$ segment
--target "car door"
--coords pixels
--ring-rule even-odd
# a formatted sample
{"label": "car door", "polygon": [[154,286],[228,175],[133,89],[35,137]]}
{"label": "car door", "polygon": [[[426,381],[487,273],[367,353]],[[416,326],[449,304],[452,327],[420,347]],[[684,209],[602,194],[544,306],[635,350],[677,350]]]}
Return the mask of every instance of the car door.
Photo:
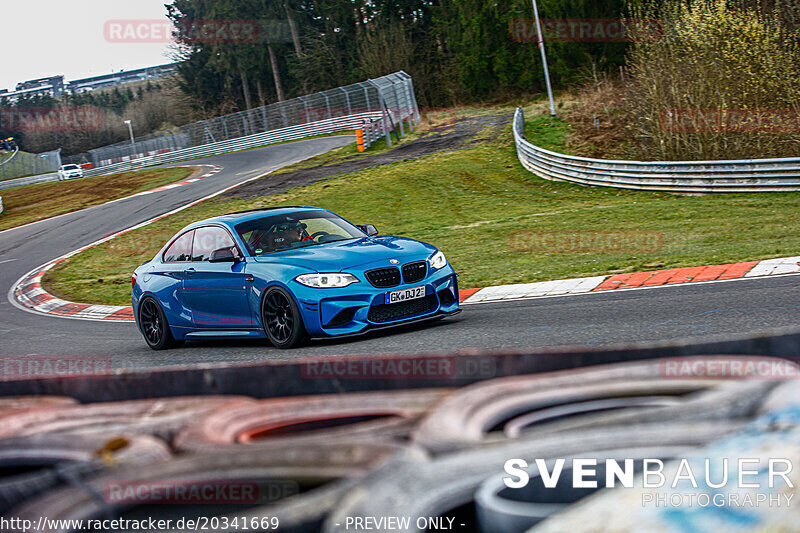
{"label": "car door", "polygon": [[191,311],[185,297],[184,284],[187,269],[191,259],[194,230],[188,230],[173,240],[161,257],[161,261],[155,264],[145,273],[145,277],[151,279],[151,290],[158,297],[167,318],[168,323],[173,326],[188,328],[192,327]]}
{"label": "car door", "polygon": [[195,229],[191,262],[187,265],[184,286],[185,297],[191,309],[194,327],[204,329],[238,329],[255,327],[247,297],[247,289],[253,284],[247,281],[246,266],[245,261],[214,263],[209,262],[213,250],[234,246],[242,258],[242,254],[227,229],[220,226],[205,226]]}

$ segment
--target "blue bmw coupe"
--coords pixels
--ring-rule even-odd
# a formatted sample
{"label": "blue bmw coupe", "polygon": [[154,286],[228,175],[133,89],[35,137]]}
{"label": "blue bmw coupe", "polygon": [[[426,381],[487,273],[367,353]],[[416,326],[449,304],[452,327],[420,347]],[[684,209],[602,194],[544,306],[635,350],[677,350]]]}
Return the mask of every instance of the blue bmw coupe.
{"label": "blue bmw coupe", "polygon": [[282,207],[229,214],[193,223],[176,234],[153,259],[137,267],[132,278],[132,303],[137,325],[148,345],[156,350],[174,346],[185,340],[228,337],[267,338],[278,348],[294,348],[311,337],[318,338],[358,334],[376,329],[441,318],[459,312],[457,276],[442,252],[431,245],[403,237],[380,236],[373,225],[357,226],[327,210],[313,207]]}

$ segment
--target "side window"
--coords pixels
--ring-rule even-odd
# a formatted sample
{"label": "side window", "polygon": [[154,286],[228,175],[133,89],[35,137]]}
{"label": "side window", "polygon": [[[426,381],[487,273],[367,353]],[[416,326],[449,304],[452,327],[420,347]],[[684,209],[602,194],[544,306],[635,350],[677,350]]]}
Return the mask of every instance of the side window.
{"label": "side window", "polygon": [[220,227],[210,226],[199,228],[195,231],[195,235],[192,254],[192,261],[208,261],[213,251],[221,248],[234,247],[235,243],[228,232]]}
{"label": "side window", "polygon": [[194,233],[194,230],[190,230],[183,234],[174,241],[163,255],[163,262],[176,262],[189,261],[191,258],[192,242]]}

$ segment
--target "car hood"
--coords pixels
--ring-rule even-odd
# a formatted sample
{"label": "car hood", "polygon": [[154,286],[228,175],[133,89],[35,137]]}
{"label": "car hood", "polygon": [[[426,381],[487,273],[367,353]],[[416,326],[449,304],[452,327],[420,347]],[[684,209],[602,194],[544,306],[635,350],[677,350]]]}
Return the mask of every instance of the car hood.
{"label": "car hood", "polygon": [[316,245],[305,248],[284,251],[253,258],[258,263],[276,263],[292,265],[318,272],[334,272],[356,268],[373,263],[387,262],[391,259],[397,259],[400,264],[415,260],[426,259],[437,250],[434,246],[411,239],[399,237],[373,237]]}

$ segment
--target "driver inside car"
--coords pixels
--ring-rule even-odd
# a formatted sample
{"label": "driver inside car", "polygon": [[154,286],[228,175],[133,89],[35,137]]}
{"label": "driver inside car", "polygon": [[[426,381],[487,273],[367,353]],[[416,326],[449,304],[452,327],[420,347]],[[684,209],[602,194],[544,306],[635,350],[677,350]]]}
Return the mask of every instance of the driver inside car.
{"label": "driver inside car", "polygon": [[298,242],[305,241],[313,241],[312,237],[306,231],[307,225],[298,221],[290,221],[277,224],[272,232],[268,232],[259,236],[256,241],[254,248],[259,249],[263,248],[270,251],[274,251],[291,248]]}
{"label": "driver inside car", "polygon": [[296,242],[305,241],[311,241],[313,240],[306,231],[307,225],[298,221],[296,222],[286,222],[288,223],[278,225],[277,232],[283,235],[286,243],[290,246]]}

